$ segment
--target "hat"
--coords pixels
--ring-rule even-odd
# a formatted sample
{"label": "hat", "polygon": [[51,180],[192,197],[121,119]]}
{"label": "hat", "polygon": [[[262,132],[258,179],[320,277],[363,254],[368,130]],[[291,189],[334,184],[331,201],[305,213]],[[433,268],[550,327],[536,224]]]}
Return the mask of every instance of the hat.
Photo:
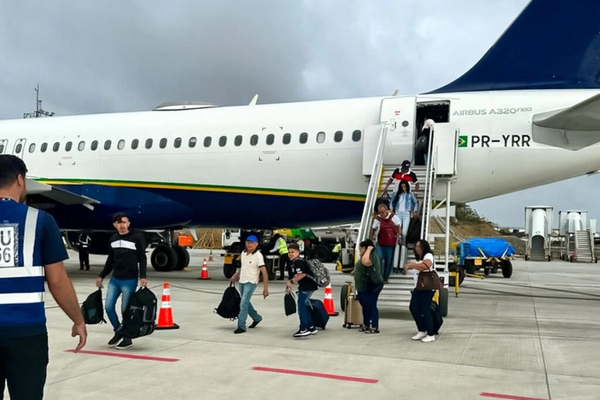
{"label": "hat", "polygon": [[258,240],[257,236],[253,235],[251,235],[246,238],[246,241],[251,242],[258,242]]}
{"label": "hat", "polygon": [[410,168],[411,163],[410,162],[409,160],[404,160],[402,163],[402,168]]}

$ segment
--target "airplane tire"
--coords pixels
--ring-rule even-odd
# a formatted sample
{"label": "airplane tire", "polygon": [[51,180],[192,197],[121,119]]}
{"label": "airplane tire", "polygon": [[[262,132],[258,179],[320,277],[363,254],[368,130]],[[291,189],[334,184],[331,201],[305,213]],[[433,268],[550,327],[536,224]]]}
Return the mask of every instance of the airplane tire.
{"label": "airplane tire", "polygon": [[449,296],[447,288],[442,288],[444,289],[439,290],[439,300],[440,314],[445,318],[448,314],[448,300]]}
{"label": "airplane tire", "polygon": [[510,278],[512,275],[513,270],[512,265],[512,263],[508,260],[504,260],[502,263],[502,273],[505,279],[506,278]]}
{"label": "airplane tire", "polygon": [[181,271],[186,268],[187,268],[190,262],[190,256],[188,251],[186,248],[179,246],[174,246],[173,248],[175,251],[177,255],[177,262],[175,268],[173,269],[177,271]]}
{"label": "airplane tire", "polygon": [[167,272],[173,270],[177,264],[177,253],[172,247],[162,244],[155,248],[151,256],[151,263],[153,267],[156,271],[163,272]]}

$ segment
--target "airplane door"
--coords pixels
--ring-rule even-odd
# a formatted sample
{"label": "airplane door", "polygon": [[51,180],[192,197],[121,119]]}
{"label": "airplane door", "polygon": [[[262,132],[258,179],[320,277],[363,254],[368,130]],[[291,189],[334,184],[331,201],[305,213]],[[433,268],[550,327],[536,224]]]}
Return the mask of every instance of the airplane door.
{"label": "airplane door", "polygon": [[13,151],[13,155],[14,155],[22,159],[24,155],[25,151],[26,139],[22,138],[19,138],[15,143],[15,145]]}
{"label": "airplane door", "polygon": [[410,97],[396,97],[384,99],[382,102],[380,119],[382,123],[387,122],[389,127],[384,155],[384,163],[389,164],[399,164],[405,159],[412,160],[413,156],[416,131],[416,97],[412,96]]}
{"label": "airplane door", "polygon": [[456,175],[458,140],[458,133],[455,123],[439,123],[434,126],[433,143],[433,155],[432,157],[435,163],[436,173],[439,176],[452,176]]}

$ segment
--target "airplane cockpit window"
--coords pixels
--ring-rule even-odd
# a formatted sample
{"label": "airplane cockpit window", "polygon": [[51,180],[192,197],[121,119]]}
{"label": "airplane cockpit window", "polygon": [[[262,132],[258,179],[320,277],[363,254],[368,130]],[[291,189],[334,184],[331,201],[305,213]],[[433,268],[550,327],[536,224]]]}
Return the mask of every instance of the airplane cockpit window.
{"label": "airplane cockpit window", "polygon": [[274,143],[275,135],[273,134],[268,134],[266,140],[266,144],[268,145],[272,145]]}
{"label": "airplane cockpit window", "polygon": [[256,146],[258,142],[258,135],[254,134],[255,135],[252,135],[250,139],[250,143],[252,146]]}
{"label": "airplane cockpit window", "polygon": [[177,137],[174,141],[174,148],[180,148],[182,143],[182,139],[179,137]]}
{"label": "airplane cockpit window", "polygon": [[190,148],[194,148],[196,146],[197,142],[197,138],[195,137],[191,137],[188,144]]}
{"label": "airplane cockpit window", "polygon": [[325,132],[320,131],[317,135],[317,143],[322,144],[320,143],[324,143],[326,136]]}
{"label": "airplane cockpit window", "polygon": [[91,142],[90,148],[92,151],[96,151],[98,147],[98,142],[99,141],[95,140]]}
{"label": "airplane cockpit window", "polygon": [[289,133],[285,133],[282,140],[284,142],[282,143],[286,145],[290,144],[291,140],[291,134]]}
{"label": "airplane cockpit window", "polygon": [[222,147],[226,146],[227,142],[227,137],[225,136],[221,136],[219,139],[219,146]]}
{"label": "airplane cockpit window", "polygon": [[153,144],[153,139],[150,138],[146,140],[145,144],[145,148],[147,149],[151,149]]}
{"label": "airplane cockpit window", "polygon": [[139,144],[139,140],[137,139],[133,139],[131,144],[131,148],[134,150],[136,150],[138,148]]}
{"label": "airplane cockpit window", "polygon": [[79,151],[83,151],[85,148],[85,141],[80,141],[78,145],[78,149]]}
{"label": "airplane cockpit window", "polygon": [[241,146],[243,138],[241,135],[237,135],[234,140],[235,147],[236,146]]}
{"label": "airplane cockpit window", "polygon": [[[40,150],[42,153],[46,152],[48,145],[45,141],[44,144],[43,142],[40,148]],[[3,152],[1,151],[0,151],[1,154]]]}
{"label": "airplane cockpit window", "polygon": [[206,147],[206,148],[210,147],[210,146],[212,142],[212,137],[208,136],[206,138],[205,136],[204,143],[204,147]]}
{"label": "airplane cockpit window", "polygon": [[36,145],[35,143],[31,143],[29,147],[29,153],[33,153],[35,151]]}
{"label": "airplane cockpit window", "polygon": [[110,150],[112,144],[111,140],[106,140],[104,144],[104,149],[108,151],[109,150]]}
{"label": "airplane cockpit window", "polygon": [[303,131],[300,135],[300,136],[299,140],[301,144],[306,144],[308,140],[308,133],[304,132]]}
{"label": "airplane cockpit window", "polygon": [[343,132],[341,131],[336,131],[334,135],[334,141],[337,143],[341,142],[343,139]]}
{"label": "airplane cockpit window", "polygon": [[357,142],[361,140],[361,131],[359,130],[354,130],[352,134],[352,140],[355,142]]}
{"label": "airplane cockpit window", "polygon": [[125,147],[126,142],[124,141],[126,140],[123,139],[119,140],[119,141],[117,145],[118,150],[123,150]]}
{"label": "airplane cockpit window", "polygon": [[53,146],[53,151],[55,152],[59,151],[60,147],[60,143],[59,142],[55,142]]}
{"label": "airplane cockpit window", "polygon": [[69,141],[65,144],[65,151],[69,152],[70,150],[71,152],[72,147],[72,143],[73,142]]}
{"label": "airplane cockpit window", "polygon": [[159,147],[162,149],[166,148],[168,140],[166,138],[162,138],[159,143]]}

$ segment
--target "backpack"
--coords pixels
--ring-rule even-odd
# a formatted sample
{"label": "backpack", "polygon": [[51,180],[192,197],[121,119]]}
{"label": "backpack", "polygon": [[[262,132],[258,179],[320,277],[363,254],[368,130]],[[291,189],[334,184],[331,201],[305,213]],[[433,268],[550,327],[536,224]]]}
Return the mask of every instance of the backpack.
{"label": "backpack", "polygon": [[381,246],[395,246],[397,243],[397,230],[396,226],[393,221],[393,214],[389,214],[388,218],[384,218],[376,217],[379,222],[378,244]]}
{"label": "backpack", "polygon": [[421,231],[421,220],[418,218],[414,218],[410,220],[410,221],[406,239],[406,243],[409,244],[414,244],[420,239]]}
{"label": "backpack", "polygon": [[123,321],[117,332],[124,337],[132,339],[143,336],[150,335],[155,329],[155,323],[157,315],[157,298],[151,290],[145,287],[140,287],[131,297],[123,315]]}
{"label": "backpack", "polygon": [[307,262],[310,268],[313,273],[314,277],[308,276],[316,282],[318,287],[325,287],[329,285],[331,281],[329,271],[322,263],[322,262],[317,259],[308,259]]}
{"label": "backpack", "polygon": [[241,297],[239,293],[232,282],[229,287],[225,290],[222,299],[218,307],[214,309],[214,312],[221,316],[221,317],[229,319],[233,321],[238,317],[240,310]]}
{"label": "backpack", "polygon": [[428,151],[428,137],[426,134],[422,134],[424,135],[419,136],[415,144],[415,149],[420,152],[424,153]]}
{"label": "backpack", "polygon": [[85,323],[90,324],[106,323],[106,320],[104,318],[104,312],[102,300],[102,292],[100,288],[89,295],[86,299],[81,305],[81,309]]}

